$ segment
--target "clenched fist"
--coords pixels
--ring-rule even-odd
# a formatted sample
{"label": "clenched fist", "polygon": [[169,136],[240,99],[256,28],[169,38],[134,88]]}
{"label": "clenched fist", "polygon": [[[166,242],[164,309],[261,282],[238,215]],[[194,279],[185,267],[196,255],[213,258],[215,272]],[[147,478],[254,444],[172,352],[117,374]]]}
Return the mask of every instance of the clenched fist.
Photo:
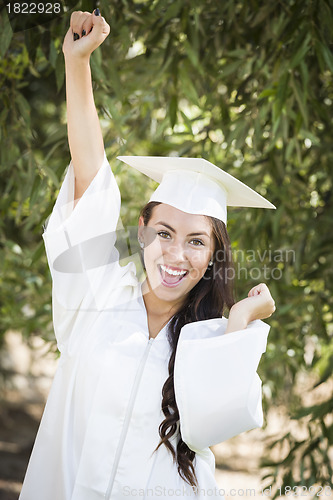
{"label": "clenched fist", "polygon": [[231,314],[246,318],[247,323],[257,319],[263,319],[267,318],[271,316],[275,310],[275,303],[266,284],[262,283],[249,290],[248,297],[235,303],[232,307],[230,311]]}
{"label": "clenched fist", "polygon": [[102,44],[110,32],[110,26],[101,15],[95,15],[100,12],[96,9],[93,13],[78,11],[72,13],[70,21],[70,26],[65,36],[62,48],[65,58],[72,58],[89,59],[90,55],[98,46]]}

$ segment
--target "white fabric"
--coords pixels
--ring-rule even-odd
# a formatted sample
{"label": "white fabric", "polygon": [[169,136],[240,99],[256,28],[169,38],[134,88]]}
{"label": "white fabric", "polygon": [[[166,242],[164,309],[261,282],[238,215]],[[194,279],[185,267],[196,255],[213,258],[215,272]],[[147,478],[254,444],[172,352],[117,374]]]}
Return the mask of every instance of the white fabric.
{"label": "white fabric", "polygon": [[[190,172],[182,170],[173,170],[165,173],[161,183],[151,196],[149,201],[156,201],[168,204],[186,213],[206,215],[220,219],[227,225],[227,193],[223,187],[203,173],[197,172]],[[172,198],[169,194],[172,193]]]}
{"label": "white fabric", "polygon": [[[74,172],[70,164],[43,237],[53,281],[52,294],[54,330],[61,356],[39,429],[19,500],[97,500],[135,498],[222,498],[214,477],[215,459],[209,446],[243,431],[262,425],[261,384],[256,371],[260,357],[265,348],[269,326],[260,321],[254,322],[245,330],[225,334],[226,318],[188,324],[181,330],[175,364],[175,392],[180,415],[180,430],[184,440],[196,453],[194,463],[199,483],[199,494],[195,496],[189,485],[181,478],[170,453],[164,445],[153,453],[159,442],[158,426],[165,419],[161,410],[162,388],[168,376],[169,347],[165,326],[154,339],[149,339],[146,309],[133,262],[121,267],[114,244],[120,208],[120,194],[109,164],[105,155],[103,165],[73,210]],[[172,440],[175,447],[179,439],[179,430]]]}
{"label": "white fabric", "polygon": [[[177,347],[174,375],[176,396],[180,417],[180,429],[183,438],[191,449],[199,452],[202,448],[220,443],[242,432],[263,425],[263,418],[261,399],[261,379],[256,372],[262,353],[266,351],[267,338],[270,326],[259,320],[250,323],[247,329],[224,335],[227,323],[227,318],[218,318],[185,325],[182,330],[182,341]],[[206,383],[210,390],[205,390]]]}
{"label": "white fabric", "polygon": [[160,184],[151,197],[149,201],[159,201],[170,205],[180,210],[188,213],[205,215],[217,218],[227,224],[227,206],[246,207],[257,207],[275,209],[274,205],[258,193],[225,171],[203,158],[144,156],[119,156],[118,159],[131,166]]}

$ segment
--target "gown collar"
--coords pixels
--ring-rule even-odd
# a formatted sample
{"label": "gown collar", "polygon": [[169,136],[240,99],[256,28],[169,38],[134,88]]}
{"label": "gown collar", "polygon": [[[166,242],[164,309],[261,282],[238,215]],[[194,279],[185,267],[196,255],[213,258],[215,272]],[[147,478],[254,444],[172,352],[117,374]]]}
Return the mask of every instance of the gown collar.
{"label": "gown collar", "polygon": [[164,325],[155,337],[149,337],[148,318],[147,311],[143,297],[142,290],[143,281],[138,284],[138,294],[137,299],[140,306],[143,309],[145,326],[145,331],[148,340],[153,339],[153,341],[167,340],[167,328],[172,318]]}

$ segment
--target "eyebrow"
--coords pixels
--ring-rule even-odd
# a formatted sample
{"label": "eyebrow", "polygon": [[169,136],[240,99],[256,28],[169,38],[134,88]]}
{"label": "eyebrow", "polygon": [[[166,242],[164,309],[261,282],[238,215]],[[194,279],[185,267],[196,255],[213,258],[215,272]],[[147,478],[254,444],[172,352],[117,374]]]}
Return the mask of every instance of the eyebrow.
{"label": "eyebrow", "polygon": [[[186,236],[196,236],[205,235],[209,238],[210,236],[204,231],[200,231],[202,232],[198,232],[190,233]],[[166,223],[162,221],[160,221],[155,224],[155,225],[159,225],[157,224],[163,225],[169,229],[171,231],[175,233],[176,233],[175,229],[174,229],[169,225]]]}

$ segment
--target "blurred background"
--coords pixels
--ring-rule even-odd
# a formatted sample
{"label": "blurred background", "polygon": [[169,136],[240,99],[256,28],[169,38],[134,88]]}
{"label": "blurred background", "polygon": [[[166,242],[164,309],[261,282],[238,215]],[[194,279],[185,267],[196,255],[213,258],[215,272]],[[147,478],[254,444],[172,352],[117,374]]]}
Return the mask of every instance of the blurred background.
{"label": "blurred background", "polygon": [[58,357],[53,334],[51,312],[51,282],[42,240],[43,224],[51,211],[70,158],[67,139],[64,67],[62,44],[73,10],[92,11],[97,6],[111,27],[111,35],[91,56],[94,96],[101,123],[107,156],[116,176],[122,195],[121,221],[125,227],[137,225],[138,212],[156,185],[115,159],[119,155],[174,155],[206,158],[258,191],[276,205],[277,210],[229,209],[228,227],[235,259],[237,301],[245,297],[250,288],[261,282],[267,283],[278,307],[268,322],[271,326],[266,352],[257,370],[263,382],[264,425],[212,448],[216,458],[216,477],[222,489],[237,489],[233,497],[255,496],[246,489],[254,488],[258,497],[287,495],[332,498],[333,486],[333,310],[333,199],[332,195],[333,161],[333,2],[329,0],[278,0],[272,3],[258,0],[107,0],[101,1],[61,2],[63,13],[47,21],[15,25],[4,2],[0,12],[0,240],[0,500],[14,500],[18,496]]}

